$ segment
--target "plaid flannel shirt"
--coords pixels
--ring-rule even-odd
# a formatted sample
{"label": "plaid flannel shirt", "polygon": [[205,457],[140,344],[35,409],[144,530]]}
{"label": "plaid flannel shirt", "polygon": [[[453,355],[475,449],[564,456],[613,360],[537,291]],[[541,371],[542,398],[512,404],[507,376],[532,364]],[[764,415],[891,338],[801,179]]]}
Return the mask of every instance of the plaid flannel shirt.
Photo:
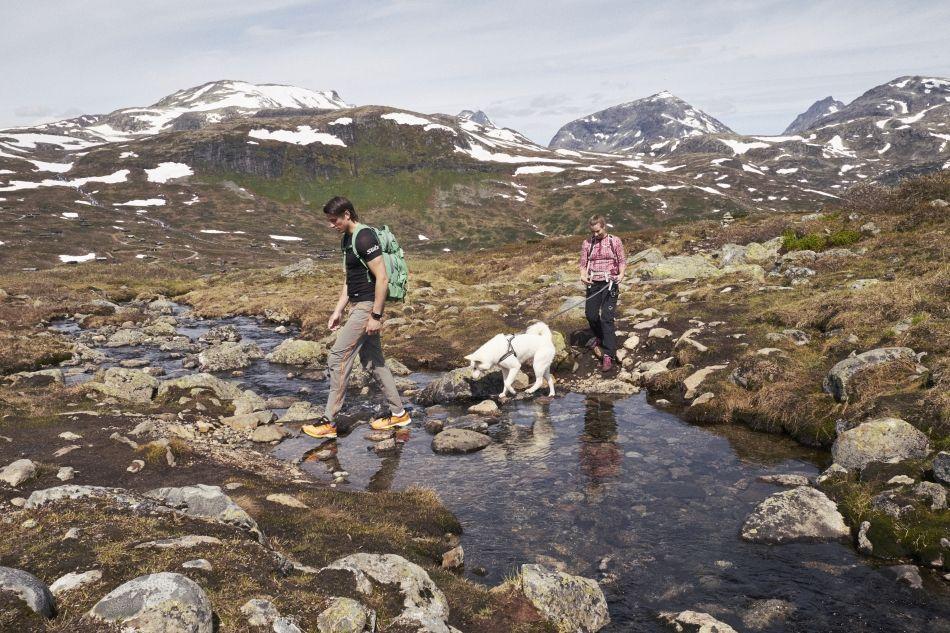
{"label": "plaid flannel shirt", "polygon": [[591,237],[584,241],[581,252],[580,266],[587,270],[589,278],[593,280],[606,280],[610,278],[615,278],[619,275],[621,263],[625,261],[625,255],[622,242],[618,237],[608,234],[603,238],[594,241],[592,249],[591,244]]}

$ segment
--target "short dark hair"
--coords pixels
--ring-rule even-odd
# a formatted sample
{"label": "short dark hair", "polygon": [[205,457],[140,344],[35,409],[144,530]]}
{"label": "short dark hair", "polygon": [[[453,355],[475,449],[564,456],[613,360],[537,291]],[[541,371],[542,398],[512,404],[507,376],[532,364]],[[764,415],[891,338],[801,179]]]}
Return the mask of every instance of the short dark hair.
{"label": "short dark hair", "polygon": [[351,221],[358,221],[357,213],[351,201],[344,197],[336,196],[329,200],[323,207],[323,211],[327,216],[339,217],[349,211]]}

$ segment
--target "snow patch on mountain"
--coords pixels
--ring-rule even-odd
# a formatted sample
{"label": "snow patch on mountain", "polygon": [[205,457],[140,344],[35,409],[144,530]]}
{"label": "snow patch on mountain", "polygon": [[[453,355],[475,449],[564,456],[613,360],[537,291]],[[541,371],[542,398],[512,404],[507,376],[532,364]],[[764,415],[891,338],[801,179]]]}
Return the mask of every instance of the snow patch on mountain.
{"label": "snow patch on mountain", "polygon": [[340,139],[330,134],[316,131],[308,125],[297,126],[296,131],[288,130],[279,130],[273,131],[265,129],[253,129],[248,132],[249,137],[265,140],[269,140],[299,145],[309,145],[313,143],[320,143],[326,145],[333,145],[346,147],[345,143]]}
{"label": "snow patch on mountain", "polygon": [[156,168],[145,170],[148,182],[165,183],[170,180],[193,175],[191,167],[184,163],[170,162],[164,162],[159,164]]}

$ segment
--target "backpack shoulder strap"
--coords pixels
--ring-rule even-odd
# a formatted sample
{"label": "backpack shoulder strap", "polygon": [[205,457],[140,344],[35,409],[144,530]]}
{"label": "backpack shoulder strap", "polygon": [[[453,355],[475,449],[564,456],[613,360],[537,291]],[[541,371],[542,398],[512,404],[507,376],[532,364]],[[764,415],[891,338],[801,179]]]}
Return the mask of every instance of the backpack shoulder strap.
{"label": "backpack shoulder strap", "polygon": [[368,228],[372,228],[363,224],[357,223],[356,227],[353,232],[351,236],[350,247],[354,255],[368,270],[368,266],[365,261],[360,255],[356,247],[356,243],[357,237],[362,230]]}

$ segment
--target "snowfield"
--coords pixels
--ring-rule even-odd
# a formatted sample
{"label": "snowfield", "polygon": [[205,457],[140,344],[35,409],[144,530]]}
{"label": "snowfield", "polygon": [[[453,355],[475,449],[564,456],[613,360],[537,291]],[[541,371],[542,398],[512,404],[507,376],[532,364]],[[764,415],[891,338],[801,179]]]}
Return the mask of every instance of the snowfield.
{"label": "snowfield", "polygon": [[340,139],[330,134],[316,131],[308,125],[297,127],[296,131],[286,130],[280,130],[272,131],[265,129],[256,129],[249,131],[248,135],[253,138],[264,140],[270,140],[300,145],[309,145],[316,142],[325,145],[332,145],[346,147],[345,143]]}
{"label": "snowfield", "polygon": [[113,206],[133,206],[137,207],[150,206],[163,206],[166,204],[166,200],[158,198],[153,198],[149,199],[138,199],[120,203],[113,203]]}
{"label": "snowfield", "polygon": [[148,182],[165,183],[169,180],[183,177],[193,175],[193,171],[191,167],[184,163],[170,162],[164,162],[159,164],[156,168],[145,170]]}
{"label": "snowfield", "polygon": [[90,261],[96,259],[96,253],[92,252],[85,255],[76,256],[66,255],[58,255],[60,262],[65,263],[80,263]]}
{"label": "snowfield", "polygon": [[516,176],[529,174],[554,173],[563,172],[565,168],[547,165],[530,165],[528,166],[518,167],[514,174]]}
{"label": "snowfield", "polygon": [[294,242],[298,242],[303,240],[303,238],[294,236],[273,235],[269,235],[269,238],[274,240],[281,241]]}

